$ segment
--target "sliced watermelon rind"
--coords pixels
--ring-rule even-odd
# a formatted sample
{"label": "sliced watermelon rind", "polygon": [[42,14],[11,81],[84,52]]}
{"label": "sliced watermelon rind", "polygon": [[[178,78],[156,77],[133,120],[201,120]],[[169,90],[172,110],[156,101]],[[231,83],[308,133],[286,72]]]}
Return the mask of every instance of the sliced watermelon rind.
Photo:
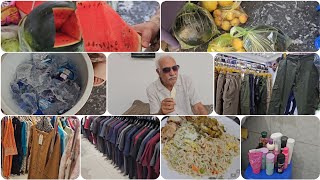
{"label": "sliced watermelon rind", "polygon": [[[78,43],[78,41],[79,43],[81,39],[79,40],[80,39],[76,39],[62,33],[56,33],[54,48],[64,47],[66,46],[70,46]],[[64,44],[63,42],[62,44],[63,40],[60,39],[64,38],[65,40]]]}

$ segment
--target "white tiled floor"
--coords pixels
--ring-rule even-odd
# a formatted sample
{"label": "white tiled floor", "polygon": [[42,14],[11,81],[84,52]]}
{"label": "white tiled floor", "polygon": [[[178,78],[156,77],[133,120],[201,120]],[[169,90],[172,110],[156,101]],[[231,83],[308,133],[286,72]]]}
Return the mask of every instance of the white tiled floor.
{"label": "white tiled floor", "polygon": [[90,143],[87,139],[82,137],[81,142],[81,174],[84,179],[127,179],[128,177],[129,176],[125,176],[117,169],[118,168],[113,166],[110,160],[106,159],[106,157],[100,152],[96,149],[94,145]]}
{"label": "white tiled floor", "polygon": [[12,175],[8,178],[11,179],[27,179],[28,175],[29,174],[25,174],[23,175],[19,175],[21,176],[16,175]]}

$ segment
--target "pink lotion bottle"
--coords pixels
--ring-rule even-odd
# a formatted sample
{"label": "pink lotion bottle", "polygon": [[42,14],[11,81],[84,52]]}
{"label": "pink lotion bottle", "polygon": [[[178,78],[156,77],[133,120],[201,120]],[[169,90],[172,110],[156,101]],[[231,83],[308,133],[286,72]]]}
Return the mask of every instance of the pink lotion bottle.
{"label": "pink lotion bottle", "polygon": [[288,166],[289,152],[289,148],[288,147],[284,147],[283,150],[283,152],[282,152],[285,156],[285,161],[284,168],[285,170]]}

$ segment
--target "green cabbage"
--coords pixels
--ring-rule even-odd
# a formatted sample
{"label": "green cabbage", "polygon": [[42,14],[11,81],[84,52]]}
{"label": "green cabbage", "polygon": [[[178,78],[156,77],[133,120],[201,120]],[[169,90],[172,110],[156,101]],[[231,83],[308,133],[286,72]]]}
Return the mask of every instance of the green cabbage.
{"label": "green cabbage", "polygon": [[214,22],[212,15],[205,9],[197,5],[190,2],[187,2],[180,11],[177,16],[175,20],[172,28],[174,36],[178,40],[180,44],[182,49],[187,49],[191,48],[196,47],[209,41],[213,37],[219,33],[219,32]]}

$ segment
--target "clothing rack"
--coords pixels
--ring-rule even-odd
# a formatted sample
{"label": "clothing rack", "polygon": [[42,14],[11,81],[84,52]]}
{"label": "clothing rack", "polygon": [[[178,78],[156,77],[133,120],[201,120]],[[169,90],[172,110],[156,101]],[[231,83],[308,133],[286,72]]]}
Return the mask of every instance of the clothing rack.
{"label": "clothing rack", "polygon": [[[91,143],[95,145],[97,149],[107,157],[107,159],[111,160],[113,165],[121,170],[124,175],[129,175],[129,178],[144,179],[155,179],[159,176],[160,164],[160,148],[159,144],[160,136],[160,123],[158,118],[147,116],[90,116],[86,117],[83,125],[84,135]],[[151,158],[156,158],[151,164]]]}
{"label": "clothing rack", "polygon": [[[15,141],[10,141],[10,147],[7,148],[15,149],[15,152],[10,155],[13,156],[12,163],[5,163],[6,168],[4,176],[8,177],[12,174],[18,175],[27,173],[29,178],[37,178],[41,179],[45,177],[49,179],[52,178],[57,179],[74,178],[77,174],[78,170],[73,166],[67,166],[65,162],[75,163],[80,161],[79,157],[80,151],[79,135],[80,127],[79,120],[70,117],[69,122],[60,122],[59,126],[57,121],[65,119],[63,117],[47,116],[36,117],[34,116],[5,116],[1,122],[5,124],[8,119],[10,119],[10,124],[2,126],[2,128],[12,128],[12,130],[1,138],[11,139],[15,139]],[[45,148],[47,147],[49,151],[39,151],[37,155],[32,152],[37,152],[37,149]],[[6,162],[8,161],[9,155],[3,155],[3,158],[6,158]],[[41,161],[45,161],[47,158],[47,161],[44,165],[37,162]],[[60,129],[59,132],[55,131],[54,127],[58,129],[58,125]],[[51,125],[51,119],[55,121],[52,127]],[[13,158],[18,159],[23,159],[18,161],[16,159],[13,163]],[[34,129],[37,129],[39,133],[35,133]],[[42,171],[35,171],[35,169],[42,169]],[[33,143],[33,141],[39,141],[39,143]],[[12,122],[14,118],[16,122]],[[14,168],[14,172],[10,170]],[[66,126],[61,126],[63,123]],[[68,136],[73,137],[73,138],[66,137]],[[7,132],[9,131],[2,129]],[[6,148],[8,147],[1,147]]]}

